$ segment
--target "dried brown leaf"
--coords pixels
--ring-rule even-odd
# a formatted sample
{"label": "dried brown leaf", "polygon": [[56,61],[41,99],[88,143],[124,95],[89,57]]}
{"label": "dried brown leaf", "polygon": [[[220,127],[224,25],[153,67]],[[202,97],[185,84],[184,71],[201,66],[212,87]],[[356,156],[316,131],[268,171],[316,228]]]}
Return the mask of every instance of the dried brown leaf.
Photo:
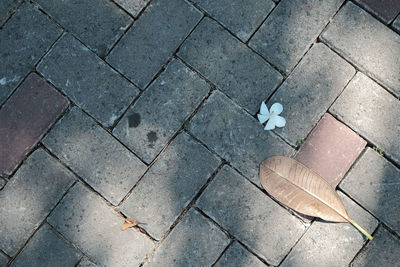
{"label": "dried brown leaf", "polygon": [[139,223],[135,220],[131,218],[125,218],[125,222],[124,223],[121,227],[122,232],[123,231],[129,228],[137,226]]}

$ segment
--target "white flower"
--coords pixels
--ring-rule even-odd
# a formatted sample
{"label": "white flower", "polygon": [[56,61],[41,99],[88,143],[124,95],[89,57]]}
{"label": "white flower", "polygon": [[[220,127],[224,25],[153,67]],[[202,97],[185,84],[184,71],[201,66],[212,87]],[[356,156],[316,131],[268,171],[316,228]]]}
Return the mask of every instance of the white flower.
{"label": "white flower", "polygon": [[265,123],[268,119],[269,120],[266,125],[264,129],[265,130],[271,130],[275,129],[275,126],[280,127],[284,127],[286,123],[286,121],[283,117],[279,116],[278,116],[283,110],[283,106],[279,103],[274,103],[271,107],[269,112],[268,109],[265,103],[266,102],[262,102],[260,109],[260,113],[257,116],[261,124]]}

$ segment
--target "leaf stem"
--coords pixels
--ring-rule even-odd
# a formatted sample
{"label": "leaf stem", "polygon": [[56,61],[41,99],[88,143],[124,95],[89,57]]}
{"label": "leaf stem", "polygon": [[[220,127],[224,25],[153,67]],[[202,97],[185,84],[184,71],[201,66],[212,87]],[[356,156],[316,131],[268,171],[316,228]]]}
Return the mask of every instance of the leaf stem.
{"label": "leaf stem", "polygon": [[347,220],[362,233],[370,240],[374,239],[373,238],[370,234],[368,234],[366,230],[365,230],[355,222],[353,220],[349,219]]}

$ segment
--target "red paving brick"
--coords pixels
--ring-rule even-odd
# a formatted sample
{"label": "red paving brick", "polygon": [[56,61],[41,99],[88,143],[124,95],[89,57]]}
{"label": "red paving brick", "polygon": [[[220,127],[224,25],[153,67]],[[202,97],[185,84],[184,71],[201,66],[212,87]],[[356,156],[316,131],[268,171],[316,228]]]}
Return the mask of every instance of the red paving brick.
{"label": "red paving brick", "polygon": [[357,2],[364,8],[377,16],[383,20],[386,24],[392,21],[400,12],[400,0],[358,0],[355,2]]}
{"label": "red paving brick", "polygon": [[0,110],[0,175],[5,176],[10,175],[11,173],[25,155],[33,148],[43,135],[56,120],[69,104],[69,101],[58,92],[42,78],[35,73],[31,73],[25,80],[11,97]]}
{"label": "red paving brick", "polygon": [[320,175],[334,187],[336,187],[366,145],[366,141],[359,136],[349,128],[337,120],[332,116],[330,114],[326,113],[312,132],[298,152],[295,157],[299,161]]}

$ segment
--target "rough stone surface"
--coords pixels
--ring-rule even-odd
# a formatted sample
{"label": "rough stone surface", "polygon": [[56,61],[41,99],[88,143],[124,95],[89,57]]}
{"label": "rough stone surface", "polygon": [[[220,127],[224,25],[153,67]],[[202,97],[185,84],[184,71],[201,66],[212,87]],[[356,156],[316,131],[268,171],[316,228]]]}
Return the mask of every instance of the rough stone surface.
{"label": "rough stone surface", "polygon": [[6,264],[7,264],[9,260],[7,256],[5,254],[0,251],[0,266],[6,266]]}
{"label": "rough stone surface", "polygon": [[132,22],[132,18],[116,6],[112,1],[104,0],[79,1],[73,0],[53,1],[45,0],[34,0],[52,17],[70,32],[75,35],[94,50],[101,56],[105,56],[114,44]]}
{"label": "rough stone surface", "polygon": [[273,155],[285,155],[289,156],[293,154],[293,149],[274,134],[263,130],[263,126],[256,120],[229,99],[219,91],[215,91],[209,98],[192,120],[189,127],[190,131],[210,148],[232,164],[236,168],[248,178],[261,187],[258,176],[259,164],[267,158]]}
{"label": "rough stone surface", "polygon": [[142,10],[150,1],[151,0],[113,0],[128,12],[135,17],[139,14]]}
{"label": "rough stone surface", "polygon": [[139,90],[132,84],[115,71],[71,35],[67,34],[62,37],[48,55],[42,60],[38,66],[38,71],[52,83],[59,88],[78,105],[81,107],[102,124],[107,127],[112,126],[115,120],[122,115],[122,114],[138,94]]}
{"label": "rough stone surface", "polygon": [[282,104],[284,109],[282,115],[287,122],[285,127],[274,130],[292,145],[296,145],[299,140],[305,138],[340,93],[355,73],[355,69],[323,44],[315,44],[305,56],[292,73],[272,97],[268,104],[269,108],[273,103],[278,102]]}
{"label": "rough stone surface", "polygon": [[229,243],[229,239],[218,227],[195,210],[191,209],[177,225],[168,236],[156,251],[154,255],[144,266],[209,266],[216,261],[218,257]]}
{"label": "rough stone surface", "polygon": [[396,0],[356,0],[355,2],[359,3],[363,8],[371,12],[375,15],[379,17],[383,22],[387,24],[391,22],[400,12],[400,1]]}
{"label": "rough stone surface", "polygon": [[[284,261],[280,266],[284,267],[297,266],[327,266],[338,267],[347,266],[361,248],[367,239],[365,236],[349,223],[334,223],[323,221],[315,221],[292,250]],[[362,227],[371,235],[378,225],[378,221],[371,215],[342,193],[338,192],[345,205],[351,218]]]}
{"label": "rough stone surface", "polygon": [[400,251],[400,240],[385,229],[381,226],[378,230],[374,237],[374,241],[369,243],[355,259],[350,266],[359,267],[367,266],[371,264],[371,263],[375,266],[397,266],[400,261],[400,254],[397,252]]}
{"label": "rough stone surface", "polygon": [[91,186],[113,204],[117,205],[134,185],[144,172],[146,167],[140,160],[75,106],[60,120],[43,140],[44,145],[62,161],[67,165]]}
{"label": "rough stone surface", "polygon": [[282,76],[265,61],[260,57],[231,35],[214,21],[205,17],[183,44],[178,53],[179,57],[192,66],[240,105],[253,114],[258,111],[261,101],[269,96],[282,80]]}
{"label": "rough stone surface", "polygon": [[84,260],[81,260],[79,264],[78,263],[77,267],[97,267],[97,265],[87,259],[82,259]]}
{"label": "rough stone surface", "polygon": [[155,75],[173,54],[180,44],[202,17],[201,13],[186,1],[176,0],[162,1],[164,0],[156,0],[150,4],[140,18],[119,42],[109,55],[107,60],[142,89],[146,87]]}
{"label": "rough stone surface", "polygon": [[400,127],[400,102],[389,93],[369,78],[362,74],[358,73],[343,92],[330,109],[330,111],[338,117],[342,121],[348,125],[366,139],[381,149],[391,158],[400,164],[400,143],[398,138]]}
{"label": "rough stone surface", "polygon": [[19,169],[13,177],[0,192],[0,248],[11,257],[19,250],[31,235],[35,231],[75,180],[75,176],[42,149],[37,149]]}
{"label": "rough stone surface", "polygon": [[160,239],[189,203],[219,165],[219,160],[205,148],[183,132],[172,142],[135,188],[130,196],[124,203],[121,210],[124,214],[140,222],[147,223],[143,227],[153,238]]}
{"label": "rough stone surface", "polygon": [[359,68],[369,76],[377,80],[399,97],[400,97],[400,68],[396,67],[400,65],[400,35],[395,33],[370,15],[365,11],[349,1],[338,13],[335,17],[332,24],[331,23],[321,37],[326,42],[340,54]]}
{"label": "rough stone surface", "polygon": [[68,105],[69,101],[59,93],[43,79],[35,73],[31,73],[24,81],[21,85],[0,110],[0,175],[10,175],[15,168],[26,154],[32,149],[65,109]]}
{"label": "rough stone surface", "polygon": [[121,217],[98,196],[84,187],[81,183],[77,183],[69,192],[51,214],[47,221],[66,238],[73,243],[86,255],[95,263],[101,266],[138,266],[145,256],[152,248],[153,242],[143,234],[131,229],[122,232],[120,228],[124,221]]}
{"label": "rough stone surface", "polygon": [[361,158],[356,164],[345,178],[339,186],[343,190],[378,218],[387,224],[392,229],[400,235],[400,223],[399,219],[400,209],[400,170],[398,169],[374,151],[368,148]]}
{"label": "rough stone surface", "polygon": [[0,106],[12,92],[20,81],[24,78],[37,62],[40,58],[59,36],[62,31],[56,24],[43,14],[28,3],[24,3],[16,13],[0,30],[0,63]]}
{"label": "rough stone surface", "polygon": [[366,145],[366,141],[346,126],[327,113],[326,113],[319,122],[305,142],[301,147],[295,158],[302,163],[314,171],[322,177],[335,188],[339,183],[362,151]]}
{"label": "rough stone surface", "polygon": [[0,190],[3,188],[6,183],[4,179],[0,178]]}
{"label": "rough stone surface", "polygon": [[182,125],[187,117],[192,113],[209,91],[210,87],[200,78],[179,61],[173,60],[167,67],[165,71],[155,80],[124,116],[112,133],[137,154],[141,158],[148,163],[152,161]]}
{"label": "rough stone surface", "polygon": [[2,0],[0,3],[0,27],[9,17],[17,8],[22,1],[23,0]]}
{"label": "rough stone surface", "polygon": [[217,175],[198,200],[196,205],[201,208],[204,212],[258,255],[271,264],[278,265],[285,256],[304,232],[305,228],[299,220],[271,199],[265,194],[236,172],[232,168],[225,166]]}
{"label": "rough stone surface", "polygon": [[394,24],[392,24],[395,29],[399,32],[400,32],[400,14],[395,21],[392,23]]}
{"label": "rough stone surface", "polygon": [[275,5],[272,0],[224,0],[220,1],[206,0],[195,0],[194,3],[211,15],[214,18],[220,22],[231,31],[240,39],[245,42],[250,38],[250,37],[261,24],[267,15],[268,15]]}
{"label": "rough stone surface", "polygon": [[235,267],[242,267],[247,266],[258,267],[267,266],[255,256],[248,251],[241,245],[236,241],[227,249],[229,250],[225,251],[223,255],[214,266],[217,267],[222,267],[226,266]]}
{"label": "rough stone surface", "polygon": [[343,0],[324,1],[316,0],[282,0],[278,5],[250,41],[249,45],[263,55],[266,59],[285,73],[289,73],[300,60],[307,51],[312,43],[316,39],[343,2]]}
{"label": "rough stone surface", "polygon": [[63,240],[56,234],[54,232],[48,224],[44,224],[27,244],[22,251],[10,265],[11,266],[24,266],[29,267],[36,266],[47,267],[59,266],[72,267],[76,265],[82,255]]}

